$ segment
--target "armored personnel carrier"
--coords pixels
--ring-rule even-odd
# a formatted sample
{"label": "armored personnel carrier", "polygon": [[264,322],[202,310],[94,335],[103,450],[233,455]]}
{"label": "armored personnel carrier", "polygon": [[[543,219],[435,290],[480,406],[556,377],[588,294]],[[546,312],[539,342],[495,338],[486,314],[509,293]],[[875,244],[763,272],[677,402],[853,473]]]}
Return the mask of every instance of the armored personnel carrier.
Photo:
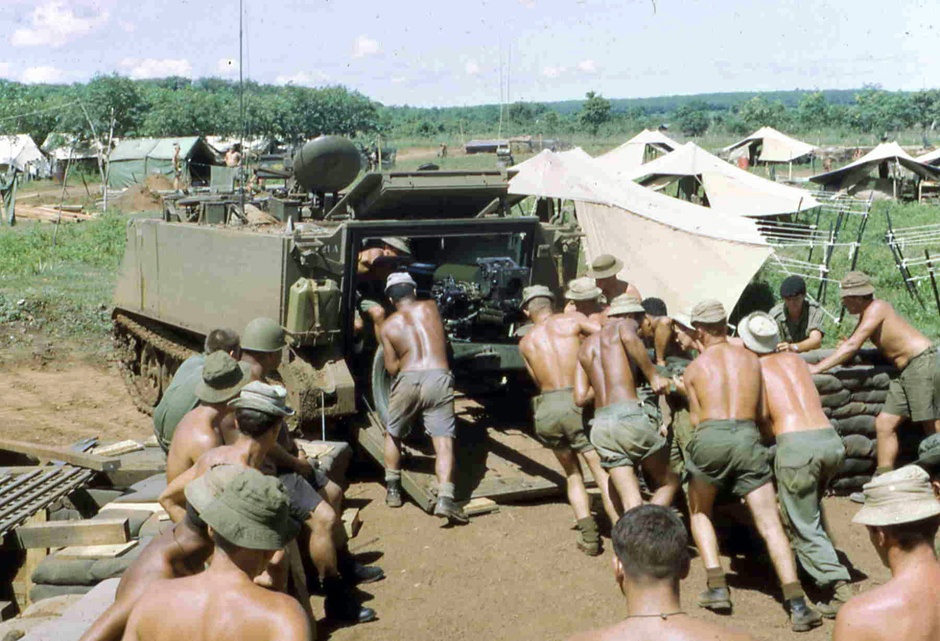
{"label": "armored personnel carrier", "polygon": [[520,197],[508,194],[506,172],[492,171],[368,173],[343,192],[359,173],[359,150],[343,138],[325,137],[309,142],[295,155],[292,174],[284,189],[251,200],[267,214],[260,225],[227,208],[195,219],[135,219],[128,223],[126,252],[114,297],[114,337],[129,390],[140,410],[151,412],[181,361],[200,349],[205,335],[216,326],[228,326],[240,331],[253,317],[266,316],[279,320],[289,332],[291,341],[279,372],[291,394],[301,427],[320,426],[340,418],[368,414],[374,423],[384,423],[389,382],[370,325],[356,332],[357,302],[372,286],[357,270],[359,252],[384,238],[393,237],[410,242],[411,262],[400,267],[413,273],[420,295],[436,299],[446,325],[457,389],[504,388],[525,372],[514,334],[522,319],[519,307],[523,287],[535,281],[559,289],[577,270],[579,234],[573,229],[521,214],[516,206]]}

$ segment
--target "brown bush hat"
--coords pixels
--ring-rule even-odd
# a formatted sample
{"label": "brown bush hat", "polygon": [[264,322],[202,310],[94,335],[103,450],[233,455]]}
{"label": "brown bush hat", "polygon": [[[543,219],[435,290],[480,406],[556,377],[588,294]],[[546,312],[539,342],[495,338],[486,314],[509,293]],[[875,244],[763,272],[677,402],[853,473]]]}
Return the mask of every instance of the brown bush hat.
{"label": "brown bush hat", "polygon": [[708,324],[717,323],[727,319],[727,314],[721,302],[713,299],[708,299],[698,303],[692,310],[690,321],[693,323],[703,323]]}
{"label": "brown bush hat", "polygon": [[866,296],[874,293],[874,288],[868,275],[859,271],[854,271],[846,274],[840,282],[842,297],[851,296]]}
{"label": "brown bush hat", "polygon": [[567,291],[565,293],[565,298],[569,300],[581,301],[586,300],[596,300],[602,295],[602,291],[595,283],[591,277],[580,277],[569,282]]}
{"label": "brown bush hat", "polygon": [[592,278],[601,279],[615,276],[620,272],[624,265],[623,261],[610,254],[604,254],[597,257],[591,264],[588,270],[587,275]]}
{"label": "brown bush hat", "polygon": [[637,313],[641,313],[645,314],[646,312],[641,303],[636,297],[626,294],[622,294],[613,299],[608,310],[608,316],[616,316]]}
{"label": "brown bush hat", "polygon": [[244,386],[250,382],[251,378],[250,365],[237,361],[224,351],[217,351],[208,355],[203,366],[202,378],[198,381],[194,392],[197,399],[205,403],[224,403],[235,397]]}
{"label": "brown bush hat", "polygon": [[550,299],[553,303],[556,299],[554,294],[547,286],[541,285],[533,285],[523,289],[522,301],[520,307],[524,307],[535,298],[544,297]]}
{"label": "brown bush hat", "polygon": [[901,468],[878,476],[863,486],[864,504],[853,519],[854,523],[872,526],[890,526],[919,521],[940,515],[940,504],[933,491],[928,473],[917,465],[908,465]]}

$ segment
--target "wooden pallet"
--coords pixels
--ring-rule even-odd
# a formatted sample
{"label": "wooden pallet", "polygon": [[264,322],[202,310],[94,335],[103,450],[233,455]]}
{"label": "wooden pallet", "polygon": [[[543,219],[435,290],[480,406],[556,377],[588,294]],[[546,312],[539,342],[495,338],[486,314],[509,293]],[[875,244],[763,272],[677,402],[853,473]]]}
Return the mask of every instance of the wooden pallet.
{"label": "wooden pallet", "polygon": [[[480,498],[488,498],[500,503],[529,500],[557,495],[563,492],[565,482],[553,454],[530,435],[518,421],[507,421],[472,400],[464,398],[457,401],[456,477],[456,500],[460,502]],[[424,510],[431,512],[436,502],[436,479],[434,473],[434,453],[428,438],[416,446],[405,443],[403,447],[402,489]],[[356,431],[356,439],[370,457],[383,467],[384,429],[377,414],[370,410]],[[422,429],[417,424],[415,431]]]}

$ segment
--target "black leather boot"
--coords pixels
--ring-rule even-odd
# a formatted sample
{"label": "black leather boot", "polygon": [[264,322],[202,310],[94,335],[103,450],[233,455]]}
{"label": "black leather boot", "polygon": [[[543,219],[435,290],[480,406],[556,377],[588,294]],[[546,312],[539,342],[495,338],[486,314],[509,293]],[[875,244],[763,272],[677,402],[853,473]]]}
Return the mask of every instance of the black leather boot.
{"label": "black leather boot", "polygon": [[325,594],[325,613],[326,617],[335,621],[354,623],[365,623],[375,620],[377,614],[374,610],[359,603],[349,586],[344,582],[342,577],[326,577],[322,582]]}

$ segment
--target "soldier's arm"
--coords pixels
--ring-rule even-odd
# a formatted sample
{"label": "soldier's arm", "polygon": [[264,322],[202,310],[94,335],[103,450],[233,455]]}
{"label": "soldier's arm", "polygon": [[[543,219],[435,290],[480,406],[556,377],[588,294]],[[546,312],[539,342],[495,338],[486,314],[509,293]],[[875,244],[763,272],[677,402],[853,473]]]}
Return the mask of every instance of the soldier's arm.
{"label": "soldier's arm", "polygon": [[390,376],[395,376],[399,372],[400,364],[400,360],[398,355],[388,336],[389,332],[389,326],[384,324],[378,330],[380,341],[383,348],[383,352],[385,367]]}
{"label": "soldier's arm", "polygon": [[675,331],[671,320],[662,320],[657,325],[654,332],[654,348],[657,365],[665,365],[665,357],[669,344],[674,341]]}
{"label": "soldier's arm", "polygon": [[187,484],[201,475],[201,460],[174,479],[159,496],[158,501],[174,523],[179,523],[185,517],[186,509],[186,500],[184,491]]}
{"label": "soldier's arm", "polygon": [[816,374],[823,372],[851,360],[864,344],[878,329],[884,320],[884,309],[876,301],[866,309],[852,335],[844,342],[830,355],[815,365],[810,366],[811,373]]}
{"label": "soldier's arm", "polygon": [[579,358],[576,368],[575,377],[575,388],[574,392],[576,406],[583,407],[594,401],[595,394],[584,366]]}
{"label": "soldier's arm", "polygon": [[765,442],[770,442],[774,440],[774,436],[767,398],[768,391],[766,379],[762,377],[763,379],[761,385],[756,420],[759,430]]}
{"label": "soldier's arm", "polygon": [[685,371],[682,378],[683,384],[689,403],[690,420],[693,425],[697,426],[700,421],[700,404],[694,386],[694,378],[696,369],[693,362]]}
{"label": "soldier's arm", "polygon": [[668,380],[659,374],[650,358],[645,345],[636,333],[624,325],[620,325],[619,332],[621,342],[630,358],[640,369],[649,383],[654,393],[658,394],[668,390],[669,384]]}
{"label": "soldier's arm", "polygon": [[801,353],[821,348],[823,335],[819,329],[811,329],[808,333],[808,337],[804,340],[798,343],[792,344],[792,350],[796,353]]}

